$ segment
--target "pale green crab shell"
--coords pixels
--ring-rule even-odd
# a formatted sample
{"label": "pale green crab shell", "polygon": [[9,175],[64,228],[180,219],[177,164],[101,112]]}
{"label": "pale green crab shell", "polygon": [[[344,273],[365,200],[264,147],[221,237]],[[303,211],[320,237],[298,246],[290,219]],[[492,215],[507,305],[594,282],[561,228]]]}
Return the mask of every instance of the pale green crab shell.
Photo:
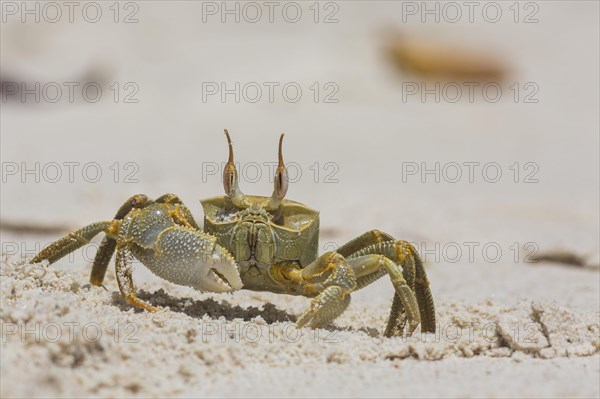
{"label": "pale green crab shell", "polygon": [[[319,212],[295,201],[283,200],[282,205],[282,222],[278,224],[268,221],[273,238],[273,247],[269,252],[273,253],[273,263],[281,261],[292,261],[297,260],[304,267],[316,259],[318,255]],[[218,196],[200,201],[204,211],[204,231],[217,237],[217,243],[235,254],[232,241],[235,234],[235,230],[239,222],[237,215],[240,209],[235,207],[228,196]],[[249,203],[259,207],[265,205],[269,198],[261,196],[250,196],[246,196]]]}

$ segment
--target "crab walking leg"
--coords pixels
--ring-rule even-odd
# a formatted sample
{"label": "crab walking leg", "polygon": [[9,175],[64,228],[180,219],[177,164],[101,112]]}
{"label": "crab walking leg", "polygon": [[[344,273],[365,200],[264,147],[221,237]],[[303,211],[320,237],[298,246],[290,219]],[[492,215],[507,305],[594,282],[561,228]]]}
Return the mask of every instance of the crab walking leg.
{"label": "crab walking leg", "polygon": [[[384,242],[395,242],[396,240],[389,234],[376,230],[371,230],[359,236],[336,250],[346,257],[358,256],[353,254],[367,247]],[[390,336],[401,335],[404,330],[407,320],[407,316],[399,294],[395,292],[389,318],[385,332],[385,336]],[[379,269],[371,273],[357,278],[357,290],[363,288],[379,279],[388,272],[384,269]],[[403,274],[408,281],[408,285],[414,289],[415,267],[415,263],[411,262],[408,264],[403,265]],[[417,301],[422,304],[419,300]]]}
{"label": "crab walking leg", "polygon": [[387,241],[396,241],[392,236],[386,233],[382,232],[378,230],[371,230],[355,238],[337,249],[336,251],[344,257],[348,257],[362,249],[371,245]]}
{"label": "crab walking leg", "polygon": [[296,280],[303,285],[307,293],[320,292],[311,302],[311,306],[297,321],[297,326],[302,327],[309,323],[314,328],[326,325],[345,311],[350,302],[350,294],[356,287],[356,278],[353,269],[339,253],[333,252],[327,252],[305,268],[298,271],[300,275],[296,276]]}
{"label": "crab walking leg", "polygon": [[396,253],[399,257],[398,262],[400,262],[404,259],[414,264],[414,283],[413,288],[416,295],[420,310],[422,323],[421,328],[422,332],[436,332],[436,327],[435,306],[430,288],[430,284],[426,274],[424,266],[419,254],[411,244],[405,241],[397,241],[395,246],[404,248],[400,252],[397,247]]}
{"label": "crab walking leg", "polygon": [[55,262],[59,259],[81,247],[89,243],[92,238],[101,232],[105,232],[108,234],[113,234],[118,228],[118,221],[105,221],[93,223],[78,230],[70,233],[64,237],[54,242],[45,248],[32,259],[30,263],[37,263],[47,259],[51,264]]}
{"label": "crab walking leg", "polygon": [[116,247],[116,241],[112,238],[105,236],[101,242],[95,257],[94,260],[90,277],[90,284],[97,286],[102,286],[103,281],[109,264]]}
{"label": "crab walking leg", "polygon": [[[397,264],[401,265],[403,269],[403,273],[408,285],[415,293],[419,306],[420,316],[422,324],[421,331],[426,332],[435,332],[436,328],[435,309],[432,295],[429,286],[429,284],[422,261],[418,253],[411,244],[405,241],[385,241],[364,248],[350,255],[347,259],[351,259],[370,254],[378,254],[383,255],[392,260]],[[402,310],[397,299],[395,297],[392,306],[392,310],[388,324],[388,329],[391,327],[393,319],[398,319]]]}
{"label": "crab walking leg", "polygon": [[414,290],[416,282],[417,267],[414,258],[414,254],[418,255],[410,243],[403,241],[397,241],[395,239],[387,241],[382,241],[366,246],[351,254],[346,256],[350,259],[369,254],[379,254],[384,255],[398,264],[402,267],[403,275],[406,280],[409,287]]}
{"label": "crab walking leg", "polygon": [[384,332],[384,336],[388,337],[397,336],[402,336],[404,330],[407,322],[407,315],[400,296],[396,293],[394,296],[390,310],[388,321],[386,328]]}
{"label": "crab walking leg", "polygon": [[[408,331],[408,335],[412,334],[420,322],[419,306],[413,290],[408,285],[399,266],[394,262],[385,256],[377,254],[370,254],[346,260],[351,265],[357,277],[358,282],[363,278],[375,273],[380,274],[382,270],[389,275],[393,285],[404,309],[406,310],[409,326]],[[388,328],[386,328],[386,333],[389,328],[390,323],[388,321]]]}
{"label": "crab walking leg", "polygon": [[115,266],[116,264],[116,276],[119,289],[123,298],[131,305],[150,311],[157,311],[160,309],[153,306],[149,303],[138,298],[135,292],[132,279],[132,269],[131,265],[128,261],[131,257],[126,248],[125,244],[117,244]]}
{"label": "crab walking leg", "polygon": [[[386,328],[384,334],[387,337],[402,335],[408,320],[406,310],[403,304],[403,300],[399,293],[395,292]],[[367,274],[357,278],[358,289],[362,288],[377,280],[387,273],[386,269],[382,268],[368,274]],[[407,284],[414,291],[414,286],[415,264],[413,257],[407,257],[407,261],[403,266],[402,272],[406,280],[408,280]],[[419,310],[422,308],[417,298],[417,302],[419,305]]]}
{"label": "crab walking leg", "polygon": [[[102,241],[95,256],[90,277],[90,284],[98,286],[101,286],[103,281],[109,264],[117,244],[117,240],[106,235]],[[144,194],[138,194],[129,198],[118,210],[114,218],[116,220],[121,220],[134,208],[140,209],[148,205],[153,202]]]}

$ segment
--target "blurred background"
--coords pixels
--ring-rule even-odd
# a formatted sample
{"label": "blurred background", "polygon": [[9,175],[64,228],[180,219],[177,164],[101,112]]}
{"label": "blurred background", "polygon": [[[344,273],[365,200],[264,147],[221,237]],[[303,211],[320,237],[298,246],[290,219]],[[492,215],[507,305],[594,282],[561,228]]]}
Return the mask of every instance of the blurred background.
{"label": "blurred background", "polygon": [[[321,211],[322,252],[335,247],[374,227],[416,244],[426,261],[437,300],[456,298],[477,300],[491,296],[511,301],[516,297],[553,298],[567,305],[599,308],[597,270],[599,246],[599,3],[587,1],[502,2],[423,2],[357,1],[272,3],[161,1],[47,3],[2,1],[1,36],[1,145],[2,173],[1,208],[3,253],[34,255],[34,242],[49,242],[68,229],[110,217],[129,196],[143,192],[154,198],[170,191],[179,195],[199,220],[203,219],[199,199],[223,194],[221,175],[227,154],[224,127],[232,134],[242,189],[248,194],[271,195],[278,135],[285,131],[284,156],[290,171],[289,197]],[[354,298],[362,304],[389,303],[392,287],[381,280],[379,289],[366,289]],[[576,258],[575,265],[528,263],[533,253]]]}

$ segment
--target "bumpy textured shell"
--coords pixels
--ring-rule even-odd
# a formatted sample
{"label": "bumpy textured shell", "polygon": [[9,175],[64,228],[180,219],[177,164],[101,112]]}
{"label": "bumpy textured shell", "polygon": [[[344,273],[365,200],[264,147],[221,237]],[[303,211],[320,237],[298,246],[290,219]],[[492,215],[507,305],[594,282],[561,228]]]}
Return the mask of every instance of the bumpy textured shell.
{"label": "bumpy textured shell", "polygon": [[[282,204],[282,212],[283,218],[281,224],[268,222],[275,239],[274,247],[274,261],[283,260],[298,260],[302,266],[306,266],[318,257],[319,212],[300,203],[288,200],[284,200]],[[227,196],[218,196],[201,201],[204,211],[204,231],[217,237],[218,244],[233,252],[232,238],[234,237],[235,229],[239,221],[236,216],[238,210]],[[265,203],[269,198],[258,196],[246,196],[251,203],[258,204]]]}

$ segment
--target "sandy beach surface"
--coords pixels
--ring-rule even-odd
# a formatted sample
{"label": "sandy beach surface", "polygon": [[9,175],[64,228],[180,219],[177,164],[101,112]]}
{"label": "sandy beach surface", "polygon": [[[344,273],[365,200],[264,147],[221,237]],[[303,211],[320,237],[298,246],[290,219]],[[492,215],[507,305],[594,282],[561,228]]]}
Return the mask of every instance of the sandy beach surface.
{"label": "sandy beach surface", "polygon": [[[368,299],[381,291],[390,296],[387,282],[356,296],[353,304],[333,325],[325,329],[296,329],[293,322],[309,303],[307,299],[269,294],[244,292],[228,295],[202,294],[154,279],[142,285],[141,297],[167,309],[154,314],[136,311],[122,301],[112,274],[106,282],[107,290],[87,284],[87,271],[37,265],[19,265],[9,262],[2,265],[3,342],[2,347],[2,397],[74,396],[312,396],[316,393],[329,396],[451,396],[530,396],[593,397],[598,395],[600,335],[598,310],[565,305],[551,300],[516,299],[507,302],[491,299],[476,301],[438,299],[453,297],[443,286],[437,290],[439,327],[437,334],[418,334],[410,338],[383,338],[382,332],[390,305],[373,306]],[[595,271],[579,273],[563,273],[563,284],[576,285]],[[433,282],[442,278],[443,274],[431,273]],[[535,266],[551,271],[554,266]],[[534,286],[536,279],[525,277]]]}
{"label": "sandy beach surface", "polygon": [[[0,195],[2,257],[0,261],[0,397],[600,397],[600,368],[599,55],[598,2],[538,1],[537,23],[516,23],[508,3],[501,3],[504,17],[500,22],[423,23],[401,7],[407,2],[338,2],[337,24],[315,23],[309,3],[300,3],[305,17],[299,22],[224,23],[196,2],[141,1],[135,24],[114,23],[107,2],[100,23],[22,23],[14,18],[2,24],[2,75],[32,83],[98,81],[105,87],[102,101],[2,102],[1,126],[2,188]],[[92,260],[101,238],[52,265],[28,263],[41,248],[72,230],[94,221],[109,220],[126,199],[139,192],[154,198],[170,191],[179,195],[200,222],[203,214],[198,200],[222,194],[221,171],[228,154],[222,128],[232,132],[242,189],[249,194],[270,195],[278,134],[285,131],[284,155],[292,176],[288,196],[321,211],[320,253],[333,249],[373,227],[413,243],[424,259],[438,314],[438,333],[390,338],[382,337],[394,291],[387,276],[353,295],[349,310],[324,329],[297,329],[293,323],[311,304],[307,298],[241,290],[232,294],[202,293],[158,279],[139,263],[134,264],[134,282],[140,297],[163,309],[156,313],[141,312],[122,301],[111,265],[102,288],[88,285]],[[422,84],[419,77],[400,73],[384,56],[385,32],[390,28],[450,46],[469,47],[501,57],[511,68],[500,101],[452,101],[440,91],[441,100],[406,94],[406,83]],[[248,92],[236,103],[234,96],[206,95],[206,88],[236,85],[295,82],[304,92],[299,102],[284,101],[279,90],[274,101],[249,101]],[[578,265],[547,261],[533,262],[536,256],[560,252],[581,259]],[[137,86],[134,103],[122,101]],[[520,20],[535,9],[521,8]],[[322,8],[319,19],[336,9]],[[324,103],[326,93],[339,101]],[[121,91],[115,100],[114,82]]]}

